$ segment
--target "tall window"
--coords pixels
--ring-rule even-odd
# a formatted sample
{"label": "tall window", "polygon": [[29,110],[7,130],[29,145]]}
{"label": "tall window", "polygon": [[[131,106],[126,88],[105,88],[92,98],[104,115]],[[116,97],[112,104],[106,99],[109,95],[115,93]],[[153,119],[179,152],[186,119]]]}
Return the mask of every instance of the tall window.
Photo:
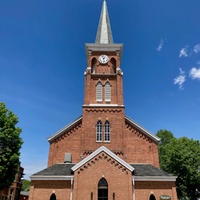
{"label": "tall window", "polygon": [[9,196],[9,200],[15,199],[13,198],[12,198],[14,190],[15,189],[11,189],[10,192]]}
{"label": "tall window", "polygon": [[50,200],[56,200],[56,195],[53,193],[50,198]]}
{"label": "tall window", "polygon": [[105,101],[111,101],[111,87],[109,82],[106,82],[105,87]]}
{"label": "tall window", "polygon": [[102,122],[99,120],[96,125],[96,141],[102,141]]}
{"label": "tall window", "polygon": [[116,74],[116,60],[113,58],[111,58],[110,63],[111,61],[112,68],[110,68],[111,70],[111,74]]}
{"label": "tall window", "polygon": [[96,86],[96,101],[102,101],[102,83],[100,82],[98,82]]}
{"label": "tall window", "polygon": [[104,127],[104,140],[106,141],[110,141],[110,125],[109,121],[106,121]]}
{"label": "tall window", "polygon": [[101,179],[98,184],[98,200],[108,200],[108,184],[105,178],[101,178]]}
{"label": "tall window", "polygon": [[151,193],[149,200],[156,200],[155,196],[152,194]]}
{"label": "tall window", "polygon": [[92,65],[91,72],[93,75],[95,73],[95,69],[97,61],[96,58],[93,58],[91,62],[91,67]]}

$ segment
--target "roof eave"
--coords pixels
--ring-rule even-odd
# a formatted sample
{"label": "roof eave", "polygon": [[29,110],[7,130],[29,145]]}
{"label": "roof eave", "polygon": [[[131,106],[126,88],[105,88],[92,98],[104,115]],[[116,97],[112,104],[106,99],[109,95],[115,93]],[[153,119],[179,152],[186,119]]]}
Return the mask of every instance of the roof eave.
{"label": "roof eave", "polygon": [[147,135],[156,142],[159,142],[160,140],[160,138],[159,138],[145,129],[139,125],[131,119],[129,117],[125,116],[125,119],[130,123],[136,127],[145,134]]}
{"label": "roof eave", "polygon": [[122,43],[116,44],[117,43],[109,44],[102,44],[90,43],[86,43],[85,45],[86,51],[86,55],[87,55],[89,51],[107,51],[105,52],[113,51],[111,52],[115,51],[120,53],[120,55],[122,54],[123,46],[123,44]]}
{"label": "roof eave", "polygon": [[178,177],[174,176],[133,176],[134,180],[137,181],[167,181],[172,182],[176,181],[176,178]]}
{"label": "roof eave", "polygon": [[75,120],[71,123],[67,125],[58,131],[54,134],[48,138],[48,142],[50,142],[54,139],[58,137],[64,132],[71,128],[71,127],[77,123],[81,120],[82,120],[82,116],[81,116]]}
{"label": "roof eave", "polygon": [[74,176],[32,176],[30,177],[31,181],[36,180],[44,180],[42,181],[47,180],[70,180],[74,178]]}

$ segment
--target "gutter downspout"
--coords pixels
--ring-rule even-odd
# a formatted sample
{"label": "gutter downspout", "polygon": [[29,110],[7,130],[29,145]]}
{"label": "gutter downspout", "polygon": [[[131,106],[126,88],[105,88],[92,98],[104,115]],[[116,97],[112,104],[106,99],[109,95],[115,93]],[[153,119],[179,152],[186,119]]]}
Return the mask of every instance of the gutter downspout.
{"label": "gutter downspout", "polygon": [[133,176],[132,178],[132,188],[133,196],[133,200],[135,200],[135,190],[134,185],[135,187],[135,181]]}
{"label": "gutter downspout", "polygon": [[70,200],[72,200],[72,196],[73,188],[74,177],[71,177],[71,187],[70,196]]}

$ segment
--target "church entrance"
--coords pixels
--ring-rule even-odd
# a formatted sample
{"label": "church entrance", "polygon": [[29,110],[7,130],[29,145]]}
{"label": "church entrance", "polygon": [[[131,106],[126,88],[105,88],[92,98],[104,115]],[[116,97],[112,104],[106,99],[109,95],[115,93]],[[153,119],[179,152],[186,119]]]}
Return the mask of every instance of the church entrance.
{"label": "church entrance", "polygon": [[98,200],[108,200],[108,184],[105,178],[103,178],[99,181],[98,186]]}
{"label": "church entrance", "polygon": [[149,200],[156,200],[155,196],[152,194],[151,193]]}
{"label": "church entrance", "polygon": [[50,200],[56,200],[56,195],[53,193],[50,198]]}

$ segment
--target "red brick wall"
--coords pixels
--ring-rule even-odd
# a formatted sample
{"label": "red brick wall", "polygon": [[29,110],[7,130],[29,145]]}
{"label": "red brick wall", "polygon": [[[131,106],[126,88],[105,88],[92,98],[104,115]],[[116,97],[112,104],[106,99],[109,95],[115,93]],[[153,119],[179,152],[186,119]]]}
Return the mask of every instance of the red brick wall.
{"label": "red brick wall", "polygon": [[153,181],[155,182],[147,181],[136,181],[135,184],[135,196],[136,200],[148,200],[151,194],[153,194],[156,198],[158,200],[160,199],[160,196],[165,195],[166,195],[170,196],[172,200],[177,200],[176,189],[175,182],[167,182]]}
{"label": "red brick wall", "polygon": [[[64,153],[72,153],[72,163],[78,163],[81,159],[81,154],[84,158],[89,154],[94,151],[101,146],[104,146],[114,152],[120,157],[129,163],[148,163],[153,165],[159,167],[158,153],[157,144],[150,138],[145,135],[140,131],[126,123],[124,117],[124,112],[123,108],[119,108],[115,109],[111,108],[83,108],[83,114],[82,125],[80,124],[60,136],[50,143],[49,158],[48,166],[50,166],[56,163],[64,163]],[[101,120],[104,125],[106,120],[109,120],[111,128],[110,131],[110,142],[96,142],[96,124],[99,119]]]}
{"label": "red brick wall", "polygon": [[[94,109],[89,108],[85,108],[83,111],[83,128],[84,133],[82,139],[82,145],[84,150],[95,150],[101,146],[105,146],[111,150],[118,150],[122,151],[123,149],[123,137],[122,139],[123,133],[123,115],[124,117],[123,109],[101,108],[92,108]],[[110,142],[106,141],[104,141],[104,129],[102,132],[102,137],[103,141],[101,142],[96,142],[96,124],[99,119],[100,121],[101,119],[103,126],[107,119],[110,123],[110,128],[111,126],[110,133]]]}
{"label": "red brick wall", "polygon": [[[91,193],[93,193],[93,200],[96,200],[98,196],[98,184],[101,178],[105,178],[108,183],[108,198],[112,200],[113,198],[113,192],[115,195],[115,199],[134,200],[149,200],[150,195],[153,194],[156,198],[158,200],[162,195],[166,195],[170,196],[172,200],[177,200],[176,193],[175,183],[167,181],[168,182],[154,181],[135,181],[133,191],[132,177],[132,173],[125,167],[115,160],[109,156],[105,152],[101,152],[101,153],[83,165],[78,169],[74,172],[74,184],[72,192],[73,200],[87,199],[91,200]],[[50,196],[54,193],[58,199],[63,200],[61,199],[69,200],[71,191],[71,181],[32,181],[29,196],[29,200],[37,200],[50,199]]]}
{"label": "red brick wall", "polygon": [[[123,102],[122,74],[117,72],[116,75],[111,69],[113,64],[116,60],[116,68],[120,68],[120,60],[116,53],[117,52],[92,52],[88,57],[89,68],[86,70],[85,81],[85,85],[84,102],[82,118],[82,123],[67,131],[50,143],[48,167],[56,163],[62,163],[64,160],[64,153],[72,153],[72,162],[76,163],[80,161],[80,159],[85,157],[102,145],[114,152],[128,163],[148,163],[153,165],[159,167],[157,144],[150,138],[146,136],[140,131],[125,122]],[[96,85],[99,80],[101,80],[103,85],[109,80],[111,84],[111,102],[96,102]],[[107,119],[111,124],[110,134],[111,142],[96,142],[96,124],[99,119],[104,124]],[[110,61],[104,65],[99,64],[97,60],[100,54],[106,54],[110,57]],[[96,74],[91,74],[92,62],[95,63]],[[119,106],[115,107],[109,106],[109,104],[116,104]],[[90,104],[98,104],[95,107],[91,107]],[[101,106],[102,103],[108,107]]]}
{"label": "red brick wall", "polygon": [[93,194],[93,199],[95,200],[97,199],[98,191],[98,183],[103,176],[107,181],[108,183],[108,199],[113,199],[113,193],[115,193],[115,199],[117,200],[118,199],[131,200],[132,194],[132,176],[131,172],[124,167],[113,159],[108,156],[104,153],[101,153],[76,171],[74,176],[74,180],[75,186],[74,184],[73,198],[74,200],[87,199],[91,199],[91,191]]}
{"label": "red brick wall", "polygon": [[20,194],[20,196],[19,200],[28,200],[29,198],[29,196],[23,195]]}
{"label": "red brick wall", "polygon": [[[117,57],[115,51],[114,53],[108,52],[94,52],[94,55],[89,56],[88,59],[88,63],[91,65],[88,67],[92,68],[92,59],[98,59],[99,55],[103,54],[107,54],[110,58],[110,61],[106,64],[102,65],[98,61],[95,66],[96,69],[94,74],[92,74],[90,69],[86,70],[85,80],[84,97],[84,103],[85,105],[94,104],[99,104],[104,103],[109,104],[114,104],[123,105],[123,96],[122,79],[122,75],[119,73],[114,73],[112,68],[113,64],[112,65],[111,59],[117,60],[116,65],[116,69],[120,67],[119,57],[118,56]],[[108,102],[110,103],[104,101],[104,86],[107,80],[110,82],[111,86],[111,102]],[[101,102],[97,102],[96,99],[96,85],[100,80],[103,86],[103,101]]]}
{"label": "red brick wall", "polygon": [[125,153],[126,157],[125,161],[129,163],[148,163],[153,165],[159,168],[159,164],[158,151],[157,143],[137,129],[127,123],[124,131],[124,133]]}
{"label": "red brick wall", "polygon": [[70,199],[70,192],[71,188],[70,183],[72,181],[31,181],[31,184],[29,196],[29,200],[49,200],[51,196],[53,193],[55,194],[57,199],[60,200],[64,199],[66,200]]}
{"label": "red brick wall", "polygon": [[81,147],[81,136],[83,131],[82,130],[81,123],[80,123],[73,127],[69,130],[64,133],[59,137],[55,139],[50,143],[49,156],[48,162],[48,166],[50,166],[57,163],[63,163],[64,161],[64,157],[65,153],[72,153],[72,162],[74,162],[76,163],[80,161]]}

